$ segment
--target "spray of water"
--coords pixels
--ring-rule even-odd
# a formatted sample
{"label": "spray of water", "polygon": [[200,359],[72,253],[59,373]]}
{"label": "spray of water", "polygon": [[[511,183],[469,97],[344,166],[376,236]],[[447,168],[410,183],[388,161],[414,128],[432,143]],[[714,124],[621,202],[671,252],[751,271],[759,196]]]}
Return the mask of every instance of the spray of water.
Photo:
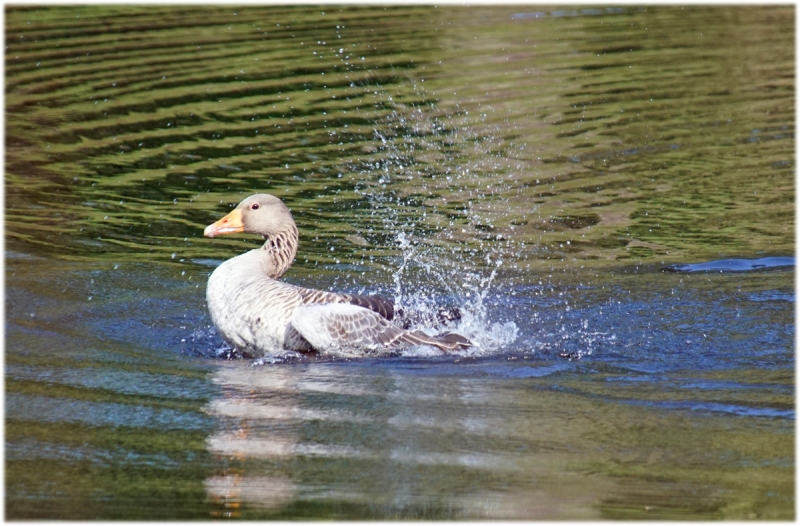
{"label": "spray of water", "polygon": [[[394,301],[398,310],[407,315],[406,323],[411,328],[433,333],[454,331],[469,337],[476,345],[465,354],[478,355],[498,353],[516,340],[519,330],[514,321],[497,318],[485,301],[505,260],[504,255],[517,247],[498,236],[482,233],[493,229],[491,214],[480,212],[490,201],[500,199],[505,188],[487,163],[498,149],[491,139],[471,132],[466,115],[441,116],[434,105],[410,107],[397,104],[385,121],[376,126],[375,138],[378,149],[371,161],[351,168],[360,178],[356,190],[370,205],[373,221],[398,254],[391,263]],[[410,349],[403,354],[424,355],[439,352],[431,349]],[[444,124],[455,117],[457,124]]]}

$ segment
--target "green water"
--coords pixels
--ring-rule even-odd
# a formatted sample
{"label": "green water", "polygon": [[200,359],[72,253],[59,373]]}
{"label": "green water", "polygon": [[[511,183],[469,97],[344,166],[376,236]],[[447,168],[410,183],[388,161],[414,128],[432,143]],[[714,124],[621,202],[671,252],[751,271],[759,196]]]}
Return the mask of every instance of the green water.
{"label": "green water", "polygon": [[[791,6],[265,6],[6,6],[5,289],[5,506],[7,519],[595,519],[793,519],[795,515],[794,270],[687,275],[660,271],[666,264],[795,254],[795,8]],[[285,200],[299,225],[301,248],[287,281],[317,288],[382,293],[406,304],[459,303],[481,322],[471,328],[487,350],[453,357],[413,353],[390,359],[260,364],[217,357],[223,345],[205,312],[205,280],[216,264],[255,245],[247,236],[208,240],[201,232],[248,194],[266,190]]]}
{"label": "green water", "polygon": [[[9,9],[7,25],[7,238],[10,246],[74,256],[96,254],[164,261],[176,250],[187,257],[209,257],[210,245],[198,239],[199,228],[253,189],[268,189],[291,202],[302,229],[317,228],[314,243],[305,240],[304,254],[323,260],[327,245],[347,233],[366,231],[379,247],[389,233],[377,214],[358,213],[381,198],[401,222],[412,212],[415,228],[435,242],[513,237],[515,245],[507,254],[520,259],[691,260],[794,251],[794,27],[791,8],[626,8],[619,14],[530,18],[519,15],[545,8],[352,8],[325,13],[313,8],[180,9],[151,6],[145,12],[121,7]],[[42,205],[45,195],[59,203],[57,210]],[[418,221],[419,206],[428,213]]]}

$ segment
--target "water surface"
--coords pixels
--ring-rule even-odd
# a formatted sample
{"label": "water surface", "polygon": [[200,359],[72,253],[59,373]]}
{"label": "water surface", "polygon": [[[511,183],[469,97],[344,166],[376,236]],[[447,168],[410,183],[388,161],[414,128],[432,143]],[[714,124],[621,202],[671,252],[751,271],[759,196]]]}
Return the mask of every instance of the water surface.
{"label": "water surface", "polygon": [[[505,7],[113,6],[8,7],[6,11],[5,302],[6,516],[10,519],[728,519],[793,519],[795,515],[794,256],[795,15],[793,6]],[[481,345],[455,356],[414,348],[392,357],[349,360],[275,355],[258,362],[234,359],[211,325],[204,303],[205,280],[216,265],[258,243],[247,236],[208,240],[201,230],[257,190],[274,193],[289,205],[301,231],[301,248],[287,281],[317,288],[379,293],[424,313],[439,305],[460,305],[464,315],[456,327]]]}

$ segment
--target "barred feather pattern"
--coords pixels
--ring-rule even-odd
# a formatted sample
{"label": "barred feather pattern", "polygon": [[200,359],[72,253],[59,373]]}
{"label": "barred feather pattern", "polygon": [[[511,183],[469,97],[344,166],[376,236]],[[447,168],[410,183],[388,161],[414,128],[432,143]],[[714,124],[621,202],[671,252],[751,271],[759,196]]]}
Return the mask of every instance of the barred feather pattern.
{"label": "barred feather pattern", "polygon": [[279,279],[291,266],[297,253],[298,245],[298,232],[295,224],[292,222],[288,229],[273,235],[266,237],[266,242],[262,248],[267,253],[270,260],[270,268],[268,272],[269,277],[273,279]]}
{"label": "barred feather pattern", "polygon": [[333,352],[337,354],[380,354],[410,345],[429,345],[446,352],[465,349],[471,346],[469,340],[459,335],[451,333],[439,336],[430,336],[421,331],[407,331],[393,324],[384,318],[359,306],[348,304],[322,303],[296,307],[291,320],[291,327],[299,334],[303,335],[311,347],[322,352]]}

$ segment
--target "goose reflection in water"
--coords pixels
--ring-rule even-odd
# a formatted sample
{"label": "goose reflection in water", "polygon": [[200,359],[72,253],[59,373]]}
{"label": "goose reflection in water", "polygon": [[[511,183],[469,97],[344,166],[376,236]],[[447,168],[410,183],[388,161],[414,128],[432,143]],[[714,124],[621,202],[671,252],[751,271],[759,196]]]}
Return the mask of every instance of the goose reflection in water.
{"label": "goose reflection in water", "polygon": [[[558,517],[571,518],[599,518],[589,504],[608,491],[567,473],[565,449],[553,431],[564,423],[547,420],[531,428],[530,419],[509,420],[501,408],[523,414],[532,410],[531,400],[515,399],[511,393],[462,378],[443,379],[365,364],[326,362],[261,366],[245,360],[220,364],[213,378],[223,395],[206,406],[206,411],[218,419],[218,430],[207,439],[207,447],[222,467],[204,482],[208,498],[221,507],[220,517],[295,516],[297,503],[343,506],[359,516],[395,516],[405,518],[451,519],[500,516],[511,519]],[[565,473],[565,484],[554,487],[536,485],[537,478],[556,468]],[[587,499],[576,507],[574,494],[561,488],[584,486]]]}
{"label": "goose reflection in water", "polygon": [[[209,452],[217,456],[243,463],[250,459],[270,459],[290,456],[298,437],[290,431],[277,434],[271,422],[291,420],[294,409],[286,394],[293,391],[294,378],[284,374],[279,370],[261,371],[234,363],[220,368],[212,380],[222,388],[222,398],[210,402],[205,411],[218,418],[222,428],[207,439]],[[290,478],[281,474],[255,474],[238,467],[232,467],[210,477],[204,483],[210,500],[222,506],[224,511],[221,515],[238,518],[242,506],[259,509],[276,510],[286,506],[294,497],[297,488]],[[271,405],[262,398],[268,398],[269,394],[278,395],[286,405]]]}

